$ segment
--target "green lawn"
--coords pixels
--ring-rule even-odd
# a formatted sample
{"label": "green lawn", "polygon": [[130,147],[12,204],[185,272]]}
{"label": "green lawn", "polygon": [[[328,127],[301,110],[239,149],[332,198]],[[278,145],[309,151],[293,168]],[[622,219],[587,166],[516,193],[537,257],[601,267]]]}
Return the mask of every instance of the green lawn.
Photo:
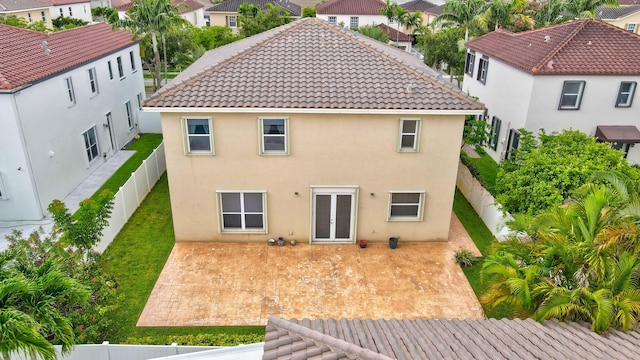
{"label": "green lawn", "polygon": [[479,171],[480,175],[484,180],[488,188],[488,191],[495,196],[496,194],[494,190],[495,188],[497,174],[499,169],[499,165],[486,153],[482,153],[479,158],[468,158],[471,162]]}
{"label": "green lawn", "polygon": [[113,325],[108,335],[109,342],[115,343],[127,341],[136,342],[133,338],[145,338],[144,343],[170,343],[169,336],[191,335],[200,337],[204,334],[220,336],[226,346],[234,343],[227,338],[237,335],[241,338],[238,342],[246,343],[263,341],[264,327],[152,327],[136,328],[136,323],[159,275],[174,245],[174,237],[167,178],[165,174],[147,196],[139,208],[105,252],[101,262],[107,272],[119,279],[119,291],[124,294],[124,302],[113,321]]}
{"label": "green lawn", "polygon": [[[491,251],[491,247],[495,240],[491,233],[459,190],[456,190],[454,201],[454,211],[457,216],[471,237],[478,248],[484,256],[488,255]],[[477,297],[480,298],[486,289],[480,278],[480,271],[483,265],[483,260],[481,259],[472,266],[464,268],[463,270]],[[493,310],[483,305],[484,310],[487,317],[500,319],[509,316],[508,308],[501,306]]]}

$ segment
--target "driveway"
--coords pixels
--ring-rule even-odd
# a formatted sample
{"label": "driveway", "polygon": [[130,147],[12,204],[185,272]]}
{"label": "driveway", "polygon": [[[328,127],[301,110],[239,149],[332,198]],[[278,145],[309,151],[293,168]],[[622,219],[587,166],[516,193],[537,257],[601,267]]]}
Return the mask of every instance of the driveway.
{"label": "driveway", "polygon": [[475,319],[484,317],[482,308],[459,266],[455,263],[454,254],[457,249],[466,248],[479,253],[457,218],[453,214],[449,242],[423,243],[400,242],[396,250],[390,249],[386,243],[370,243],[364,250],[355,245],[325,245],[269,246],[265,243],[196,243],[182,242],[176,244],[151,294],[138,322],[137,326],[192,326],[265,325],[270,315],[286,318],[442,318]]}

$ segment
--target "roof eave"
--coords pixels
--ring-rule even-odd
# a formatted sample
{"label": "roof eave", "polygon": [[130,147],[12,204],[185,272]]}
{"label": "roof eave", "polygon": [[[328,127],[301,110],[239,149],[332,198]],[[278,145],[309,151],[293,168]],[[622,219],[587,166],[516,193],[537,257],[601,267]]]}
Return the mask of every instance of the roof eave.
{"label": "roof eave", "polygon": [[464,110],[409,109],[330,109],[324,108],[221,108],[201,107],[197,108],[187,107],[151,107],[143,106],[142,110],[147,112],[162,113],[164,112],[169,113],[280,113],[303,114],[368,114],[389,115],[393,114],[398,115],[480,115],[484,113],[484,108]]}

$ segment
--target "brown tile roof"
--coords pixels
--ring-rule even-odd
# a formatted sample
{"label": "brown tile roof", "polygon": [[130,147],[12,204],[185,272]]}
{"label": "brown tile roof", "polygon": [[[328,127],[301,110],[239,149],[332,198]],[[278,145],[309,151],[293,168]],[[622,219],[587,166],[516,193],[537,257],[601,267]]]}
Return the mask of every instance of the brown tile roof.
{"label": "brown tile roof", "polygon": [[48,8],[49,4],[36,0],[0,0],[0,12],[26,10],[31,9]]}
{"label": "brown tile roof", "polygon": [[640,11],[640,5],[632,5],[628,6],[622,6],[618,7],[606,6],[598,7],[595,12],[596,18],[604,20],[614,20],[623,18],[631,15],[636,13]]}
{"label": "brown tile roof", "polygon": [[289,15],[297,17],[301,16],[302,11],[300,6],[294,3],[288,1],[270,0],[227,0],[220,3],[214,5],[205,10],[208,12],[237,12],[240,6],[244,3],[253,4],[262,9],[266,9],[268,4],[274,5],[283,9],[289,13]]}
{"label": "brown tile roof", "polygon": [[436,7],[438,6],[428,1],[422,0],[413,0],[399,5],[405,10],[408,11],[416,11],[429,12],[429,8],[430,9]]}
{"label": "brown tile roof", "polygon": [[467,47],[527,72],[535,74],[627,75],[640,75],[640,36],[606,23],[600,20],[584,19],[515,34],[501,29],[467,42]]}
{"label": "brown tile roof", "polygon": [[412,42],[413,38],[410,36],[398,30],[388,26],[382,23],[376,26],[380,28],[389,36],[389,41],[408,42]]}
{"label": "brown tile roof", "polygon": [[[131,34],[122,30],[112,31],[107,23],[97,23],[68,30],[47,34],[4,25],[0,25],[0,54],[0,90],[11,90],[34,82],[102,57],[108,54],[134,44]],[[42,42],[46,41],[46,45]]]}
{"label": "brown tile roof", "polygon": [[[194,0],[172,0],[172,5],[178,8],[178,12],[181,14],[193,11],[204,7],[204,5]],[[132,6],[133,8],[133,3],[129,0],[125,0],[118,5],[114,5],[114,9],[118,11],[128,11]]]}
{"label": "brown tile roof", "polygon": [[167,108],[253,108],[321,109],[434,110],[476,111],[484,107],[452,86],[436,78],[436,73],[414,56],[377,41],[344,29],[339,26],[317,18],[304,18],[291,23],[210,51],[204,55],[177,77],[147,100],[144,106]]}
{"label": "brown tile roof", "polygon": [[89,3],[92,1],[90,0],[40,0],[55,6],[68,5],[72,4],[85,3]]}
{"label": "brown tile roof", "polygon": [[511,360],[526,359],[640,359],[640,334],[638,330],[625,333],[617,330],[611,330],[602,336],[592,332],[587,325],[575,323],[559,323],[551,320],[541,324],[531,319],[523,320],[494,319],[484,320],[407,319],[375,320],[368,319],[288,320],[270,317],[266,329],[263,360],[293,359],[400,359],[404,360],[421,359],[507,359]]}
{"label": "brown tile roof", "polygon": [[380,15],[379,10],[387,5],[381,0],[328,0],[330,1],[316,5],[316,14],[325,14],[362,15]]}
{"label": "brown tile roof", "polygon": [[618,0],[618,4],[622,6],[631,5],[635,5],[640,3],[640,1],[638,0]]}

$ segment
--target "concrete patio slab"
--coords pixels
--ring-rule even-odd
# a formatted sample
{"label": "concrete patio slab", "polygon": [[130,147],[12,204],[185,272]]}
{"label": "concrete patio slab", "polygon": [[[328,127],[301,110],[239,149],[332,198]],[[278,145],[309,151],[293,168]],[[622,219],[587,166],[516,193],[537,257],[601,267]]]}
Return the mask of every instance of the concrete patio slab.
{"label": "concrete patio slab", "polygon": [[192,326],[265,325],[270,315],[286,318],[442,318],[475,319],[484,317],[483,310],[459,266],[455,262],[453,253],[461,247],[480,254],[457,218],[453,214],[449,242],[426,243],[406,242],[401,239],[397,249],[391,250],[386,243],[370,243],[364,250],[355,245],[289,245],[282,247],[251,243],[176,243],[139,319],[137,326]]}

